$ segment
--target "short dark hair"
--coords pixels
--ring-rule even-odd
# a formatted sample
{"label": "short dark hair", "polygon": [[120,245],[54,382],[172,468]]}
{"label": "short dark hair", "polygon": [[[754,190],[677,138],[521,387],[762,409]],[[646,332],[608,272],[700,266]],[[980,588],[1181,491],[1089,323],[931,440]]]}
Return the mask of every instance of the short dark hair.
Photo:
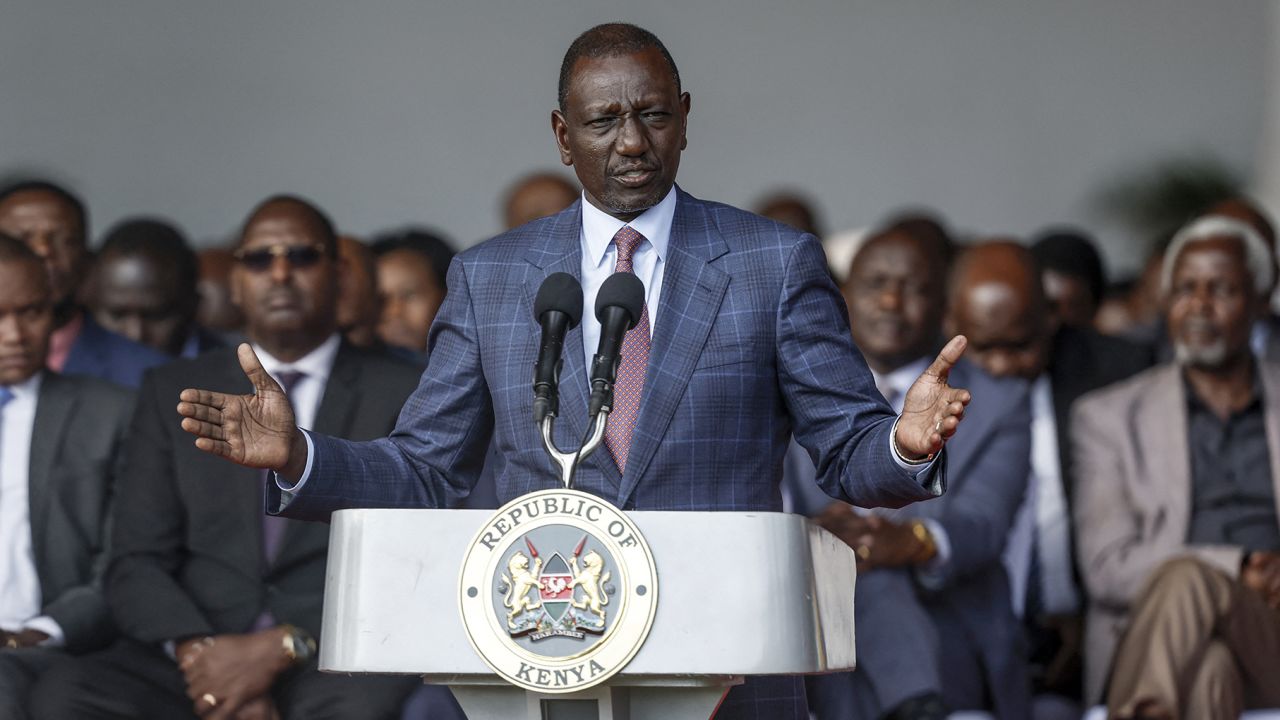
{"label": "short dark hair", "polygon": [[376,258],[394,251],[407,250],[418,253],[428,261],[432,269],[439,287],[447,293],[447,272],[455,253],[450,243],[442,237],[426,229],[413,227],[382,234],[374,238],[370,247]]}
{"label": "short dark hair", "polygon": [[0,204],[19,193],[30,192],[43,192],[52,194],[71,207],[79,222],[82,231],[81,242],[87,246],[87,241],[89,233],[88,214],[87,207],[80,197],[67,188],[52,181],[36,178],[31,179],[23,179],[9,182],[0,187]]}
{"label": "short dark hair", "polygon": [[634,25],[625,23],[609,23],[595,26],[578,36],[568,48],[561,65],[558,89],[558,105],[561,112],[565,111],[569,83],[574,65],[582,58],[605,58],[633,54],[649,49],[657,49],[668,65],[678,93],[681,89],[680,75],[674,60],[665,46],[653,33]]}
{"label": "short dark hair", "polygon": [[1050,270],[1067,276],[1081,279],[1086,285],[1094,304],[1101,303],[1106,285],[1106,278],[1101,257],[1091,236],[1082,230],[1071,227],[1058,227],[1041,233],[1030,247],[1031,253],[1041,270]]}
{"label": "short dark hair", "polygon": [[263,209],[269,205],[279,203],[291,204],[297,206],[310,215],[321,231],[322,239],[326,247],[326,253],[330,259],[336,259],[338,253],[337,244],[337,233],[334,224],[328,215],[314,203],[300,196],[289,194],[277,194],[269,197],[256,205],[247,218],[240,231],[238,242],[242,242],[250,224]]}
{"label": "short dark hair", "polygon": [[45,268],[43,260],[24,242],[0,232],[0,264],[7,263],[28,263],[43,279],[45,276]]}
{"label": "short dark hair", "polygon": [[172,223],[160,218],[141,217],[122,220],[108,231],[98,253],[99,263],[111,257],[143,257],[164,268],[171,269],[178,288],[195,296],[199,270],[198,258],[183,233]]}

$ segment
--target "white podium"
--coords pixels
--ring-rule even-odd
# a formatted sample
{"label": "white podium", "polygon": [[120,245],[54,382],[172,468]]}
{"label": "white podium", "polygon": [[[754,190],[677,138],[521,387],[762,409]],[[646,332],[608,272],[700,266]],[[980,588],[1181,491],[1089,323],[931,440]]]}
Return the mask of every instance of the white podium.
{"label": "white podium", "polygon": [[461,565],[469,543],[493,513],[479,510],[347,510],[333,513],[319,661],[321,670],[346,673],[416,674],[427,682],[449,686],[471,720],[490,718],[640,720],[707,719],[730,687],[749,675],[810,674],[853,669],[855,556],[845,544],[800,516],[777,513],[637,512],[627,513],[649,543],[661,588],[649,638],[628,664],[602,686],[570,694],[545,695],[510,685],[492,672],[469,642],[460,616],[458,587]]}

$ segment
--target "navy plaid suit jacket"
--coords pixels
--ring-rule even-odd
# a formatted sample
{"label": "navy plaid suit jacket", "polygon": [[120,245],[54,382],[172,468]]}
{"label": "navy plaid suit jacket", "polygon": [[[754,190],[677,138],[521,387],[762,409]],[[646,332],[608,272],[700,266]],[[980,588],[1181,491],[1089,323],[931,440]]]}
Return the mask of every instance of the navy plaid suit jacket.
{"label": "navy plaid suit jacket", "polygon": [[[701,201],[679,190],[641,407],[625,473],[620,473],[607,450],[599,449],[580,466],[575,486],[629,510],[780,511],[782,464],[791,434],[816,458],[818,484],[833,496],[859,505],[896,507],[941,493],[944,472],[935,470],[928,488],[892,459],[889,436],[895,416],[878,391],[850,336],[844,302],[829,278],[821,245],[814,237],[726,205]],[[449,271],[447,298],[433,324],[430,363],[390,437],[362,444],[312,434],[314,453],[310,478],[280,512],[293,518],[324,519],[335,509],[355,507],[452,507],[465,497],[480,473],[491,437],[497,452],[496,484],[500,501],[559,485],[558,472],[544,451],[532,417],[532,372],[541,333],[532,311],[539,284],[552,272],[581,275],[581,201],[560,213],[513,230],[458,255]],[[566,337],[556,440],[561,448],[576,447],[585,432],[589,394],[580,327]],[[722,717],[792,717],[803,710],[803,688],[790,681],[752,684],[732,693],[721,710]]]}

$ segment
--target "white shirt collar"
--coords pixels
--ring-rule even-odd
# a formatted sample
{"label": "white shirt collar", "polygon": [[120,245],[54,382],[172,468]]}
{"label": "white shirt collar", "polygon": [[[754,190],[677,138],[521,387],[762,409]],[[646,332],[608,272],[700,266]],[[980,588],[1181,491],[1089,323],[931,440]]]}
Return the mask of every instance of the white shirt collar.
{"label": "white shirt collar", "polygon": [[335,333],[309,353],[296,361],[288,363],[279,360],[271,355],[255,342],[252,346],[266,371],[275,378],[281,371],[297,371],[303,373],[307,378],[326,383],[341,342],[340,335]]}
{"label": "white shirt collar", "polygon": [[627,224],[598,209],[588,201],[584,192],[582,198],[582,228],[585,245],[584,251],[594,265],[599,266],[604,260],[614,235],[623,227],[628,225],[647,239],[656,252],[659,259],[665,261],[669,244],[670,233],[676,207],[677,193],[675,185],[659,203],[646,210]]}
{"label": "white shirt collar", "polygon": [[7,386],[13,394],[13,400],[25,400],[37,397],[44,375],[44,371],[38,371],[29,378],[21,382]]}
{"label": "white shirt collar", "polygon": [[903,396],[919,376],[928,368],[932,358],[925,356],[884,374],[873,371],[873,377],[877,387],[886,388],[892,388]]}

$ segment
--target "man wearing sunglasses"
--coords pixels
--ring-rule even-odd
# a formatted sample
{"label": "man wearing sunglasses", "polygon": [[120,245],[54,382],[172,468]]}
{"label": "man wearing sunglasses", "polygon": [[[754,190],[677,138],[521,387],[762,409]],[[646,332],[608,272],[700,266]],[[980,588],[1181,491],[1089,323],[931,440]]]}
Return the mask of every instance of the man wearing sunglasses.
{"label": "man wearing sunglasses", "polygon": [[[48,677],[36,696],[39,717],[272,717],[391,718],[416,682],[393,678],[350,678],[317,672],[313,639],[319,636],[328,533],[327,526],[266,517],[262,514],[264,472],[230,465],[198,450],[172,420],[177,393],[194,382],[241,394],[251,390],[232,349],[221,349],[156,370],[144,381],[125,459],[125,475],[118,488],[112,559],[105,582],[106,595],[125,638],[110,648]],[[232,300],[246,316],[246,334],[266,372],[283,388],[301,426],[351,439],[381,437],[391,431],[403,402],[417,384],[419,368],[402,360],[350,346],[339,337],[337,322],[340,270],[333,226],[320,210],[300,198],[279,196],[259,204],[244,225],[231,278]]]}

